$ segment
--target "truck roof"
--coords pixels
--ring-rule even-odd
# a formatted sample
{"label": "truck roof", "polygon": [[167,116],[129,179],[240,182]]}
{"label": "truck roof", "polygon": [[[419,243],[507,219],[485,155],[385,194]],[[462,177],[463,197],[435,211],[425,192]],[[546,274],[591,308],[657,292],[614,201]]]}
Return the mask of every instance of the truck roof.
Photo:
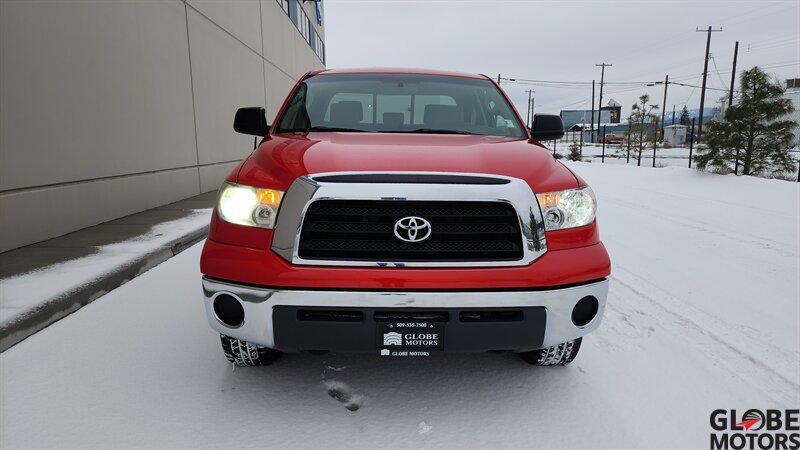
{"label": "truck roof", "polygon": [[470,74],[466,73],[449,71],[436,70],[412,68],[351,68],[349,69],[328,69],[311,72],[313,74],[350,74],[366,73],[402,74],[414,74],[435,75],[452,76],[477,79],[483,79],[488,78],[483,75]]}

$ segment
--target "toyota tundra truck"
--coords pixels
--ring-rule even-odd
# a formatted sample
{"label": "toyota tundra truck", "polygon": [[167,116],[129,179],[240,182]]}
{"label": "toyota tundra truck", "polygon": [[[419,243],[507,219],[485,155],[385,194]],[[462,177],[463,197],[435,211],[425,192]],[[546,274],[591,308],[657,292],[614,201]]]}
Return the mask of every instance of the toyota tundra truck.
{"label": "toyota tundra truck", "polygon": [[262,107],[239,108],[234,119],[234,131],[262,138],[256,149],[229,175],[220,191],[200,261],[205,310],[210,326],[221,335],[222,350],[231,363],[246,366],[268,365],[286,352],[371,352],[379,358],[425,357],[439,352],[512,352],[533,365],[566,365],[576,357],[584,335],[599,327],[606,300],[611,261],[599,238],[594,191],[576,174],[556,159],[541,143],[563,137],[563,125],[559,116],[536,114],[529,129],[498,84],[486,76],[437,71],[393,69],[311,71],[298,80],[270,126]]}

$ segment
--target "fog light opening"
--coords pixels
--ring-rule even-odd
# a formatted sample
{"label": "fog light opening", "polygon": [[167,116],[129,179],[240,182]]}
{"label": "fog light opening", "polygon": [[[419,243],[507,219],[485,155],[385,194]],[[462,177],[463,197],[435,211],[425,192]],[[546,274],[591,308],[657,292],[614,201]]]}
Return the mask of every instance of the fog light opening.
{"label": "fog light opening", "polygon": [[238,299],[232,295],[228,294],[219,294],[213,301],[213,306],[215,315],[218,321],[230,328],[238,328],[244,323],[244,310]]}
{"label": "fog light opening", "polygon": [[593,296],[587,296],[580,299],[576,304],[572,312],[572,322],[579,327],[583,327],[592,321],[597,314],[599,307],[599,301]]}

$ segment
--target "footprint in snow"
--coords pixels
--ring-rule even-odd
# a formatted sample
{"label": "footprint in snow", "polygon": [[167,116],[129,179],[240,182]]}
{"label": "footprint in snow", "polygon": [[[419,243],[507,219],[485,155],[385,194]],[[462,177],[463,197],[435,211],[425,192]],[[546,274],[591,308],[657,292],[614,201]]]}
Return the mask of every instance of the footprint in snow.
{"label": "footprint in snow", "polygon": [[430,425],[429,425],[424,421],[423,421],[419,423],[418,428],[418,432],[420,435],[429,433],[434,428]]}
{"label": "footprint in snow", "polygon": [[355,412],[362,407],[364,400],[363,396],[354,392],[347,384],[336,381],[329,381],[327,380],[323,382],[326,386],[328,395],[343,404],[346,409],[352,412]]}

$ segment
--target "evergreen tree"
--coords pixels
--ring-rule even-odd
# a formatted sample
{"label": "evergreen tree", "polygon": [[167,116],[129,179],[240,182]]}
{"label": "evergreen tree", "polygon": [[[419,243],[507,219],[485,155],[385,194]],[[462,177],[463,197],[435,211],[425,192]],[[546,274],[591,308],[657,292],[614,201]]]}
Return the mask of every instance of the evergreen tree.
{"label": "evergreen tree", "polygon": [[567,156],[568,159],[572,161],[581,161],[581,150],[580,146],[578,142],[572,142],[569,148],[569,153]]}
{"label": "evergreen tree", "polygon": [[740,98],[738,102],[727,109],[722,120],[711,121],[704,137],[708,149],[694,157],[698,168],[704,169],[708,166],[720,167],[741,166],[743,175],[759,175],[767,173],[794,171],[795,163],[788,150],[794,145],[792,131],[798,124],[794,121],[782,118],[794,110],[790,100],[783,97],[784,89],[779,83],[772,81],[766,73],[757,66],[743,72],[740,77]]}
{"label": "evergreen tree", "polygon": [[684,106],[680,114],[679,123],[679,124],[687,126],[691,126],[691,119],[687,108],[684,104]]}

